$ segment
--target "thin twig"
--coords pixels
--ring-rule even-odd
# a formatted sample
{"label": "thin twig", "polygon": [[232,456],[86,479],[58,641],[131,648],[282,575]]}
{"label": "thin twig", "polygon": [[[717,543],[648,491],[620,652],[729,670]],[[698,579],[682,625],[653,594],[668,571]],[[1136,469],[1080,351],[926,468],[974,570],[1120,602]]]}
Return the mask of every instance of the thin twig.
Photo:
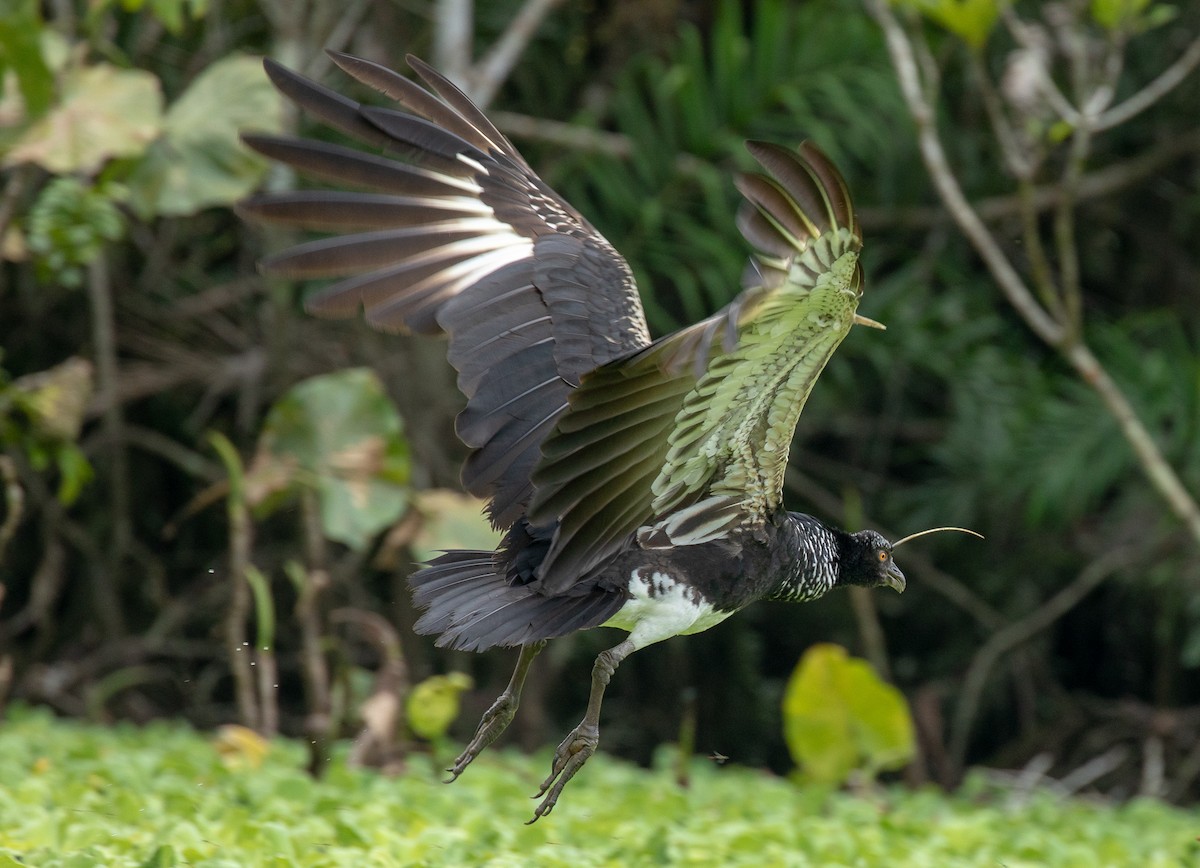
{"label": "thin twig", "polygon": [[963,232],[972,243],[989,268],[1004,294],[1040,338],[1056,347],[1063,338],[1063,330],[1039,304],[967,200],[950,166],[937,130],[935,111],[923,93],[912,43],[885,0],[866,0],[867,6],[884,31],[885,39],[904,97],[917,128],[919,146],[929,174],[942,199]]}
{"label": "thin twig", "polygon": [[1120,125],[1150,107],[1169,93],[1200,65],[1200,37],[1197,37],[1173,63],[1156,78],[1132,96],[1106,111],[1095,120],[1094,130],[1101,131]]}
{"label": "thin twig", "polygon": [[1118,768],[1128,758],[1129,750],[1123,745],[1117,745],[1089,760],[1062,778],[1057,783],[1056,790],[1064,796],[1073,795],[1100,778]]}
{"label": "thin twig", "polygon": [[436,0],[434,6],[433,65],[444,75],[461,88],[470,89],[470,70],[473,54],[474,0]]}
{"label": "thin twig", "polygon": [[[1043,50],[1046,39],[1041,29],[1021,21],[1010,3],[1001,5],[1002,19],[1014,40],[1027,51],[1038,51]],[[1069,123],[1073,125],[1077,119],[1079,113],[1057,86],[1047,69],[1043,66],[1038,77],[1038,90],[1052,109]]]}
{"label": "thin twig", "polygon": [[1034,172],[1034,163],[1023,150],[1005,113],[1001,99],[994,86],[981,56],[975,52],[970,52],[970,65],[980,92],[983,106],[1004,160],[1013,176],[1019,179],[1030,179]]}
{"label": "thin twig", "polygon": [[9,456],[0,455],[0,476],[3,480],[5,508],[4,524],[0,524],[0,563],[3,563],[4,550],[15,534],[24,514],[25,494],[18,477],[15,465]]}
{"label": "thin twig", "polygon": [[[1182,157],[1195,155],[1200,148],[1200,128],[1171,137],[1133,157],[1086,174],[1080,178],[1076,198],[1079,203],[1115,194],[1161,173],[1164,168]],[[933,206],[899,209],[857,208],[860,221],[868,229],[890,228],[926,229],[944,222],[948,213],[943,207]],[[1016,195],[993,196],[977,200],[970,204],[982,220],[990,222],[1008,219],[1022,214],[1024,193],[1019,191]],[[1038,186],[1029,185],[1029,207],[1038,213],[1055,208],[1064,193],[1058,183]]]}
{"label": "thin twig", "polygon": [[324,650],[326,618],[324,608],[325,593],[331,585],[325,539],[321,525],[319,506],[315,491],[307,487],[301,490],[301,517],[306,559],[305,567],[293,562],[288,568],[298,592],[296,615],[301,627],[302,665],[307,706],[305,730],[310,740],[309,772],[315,777],[321,776],[327,767],[328,749],[334,726],[329,669]]}
{"label": "thin twig", "polygon": [[19,203],[28,182],[36,170],[33,165],[22,165],[12,169],[0,198],[0,243],[4,239],[9,225],[16,212]]}
{"label": "thin twig", "polygon": [[1061,194],[1054,213],[1053,232],[1059,270],[1059,295],[1065,315],[1065,325],[1072,336],[1079,336],[1082,328],[1082,291],[1075,229],[1078,188],[1091,147],[1092,136],[1091,116],[1085,113],[1071,138],[1071,143],[1060,186]]}
{"label": "thin twig", "polygon": [[251,647],[246,638],[246,629],[251,607],[251,587],[247,576],[252,564],[253,528],[245,495],[244,477],[241,459],[232,443],[223,435],[213,432],[208,439],[223,460],[229,480],[229,493],[227,499],[227,515],[229,527],[229,567],[230,599],[224,626],[226,652],[234,680],[236,703],[242,724],[256,731],[260,729],[261,719],[251,658]]}
{"label": "thin twig", "polygon": [[1027,616],[993,633],[975,654],[964,677],[961,695],[956,707],[949,742],[949,751],[954,767],[961,769],[964,762],[970,734],[984,689],[995,664],[1006,652],[1027,641],[1062,617],[1105,580],[1143,555],[1140,547],[1126,546],[1108,552],[1091,563],[1069,584]]}
{"label": "thin twig", "polygon": [[106,440],[109,464],[107,480],[110,500],[111,544],[106,553],[106,567],[96,590],[100,598],[102,620],[110,639],[125,633],[117,576],[121,575],[121,565],[129,548],[132,531],[128,467],[124,433],[124,417],[120,403],[116,399],[119,380],[115,311],[105,252],[101,251],[87,265],[87,287],[91,309],[92,333],[96,358],[96,397],[105,407],[102,419],[102,427]]}
{"label": "thin twig", "polygon": [[470,76],[470,92],[475,102],[484,108],[488,105],[511,72],[519,58],[547,15],[559,4],[562,0],[526,0],[500,37],[474,67]]}

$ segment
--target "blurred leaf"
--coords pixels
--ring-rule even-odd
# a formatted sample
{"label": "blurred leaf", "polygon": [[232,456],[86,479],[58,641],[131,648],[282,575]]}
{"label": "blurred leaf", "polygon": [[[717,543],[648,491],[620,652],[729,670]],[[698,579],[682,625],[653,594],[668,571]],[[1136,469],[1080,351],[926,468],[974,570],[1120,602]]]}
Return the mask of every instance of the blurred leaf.
{"label": "blurred leaf", "polygon": [[[37,0],[2,0],[3,13],[0,17],[0,97],[4,96],[3,81],[9,72],[15,76],[22,100],[25,118],[38,117],[49,107],[53,98],[54,81],[52,73],[42,54],[40,43],[43,25]],[[14,119],[0,116],[0,128],[11,123]]]}
{"label": "blurred leaf", "polygon": [[174,848],[170,845],[159,845],[147,860],[141,864],[140,868],[171,868],[178,864],[175,854]]}
{"label": "blurred leaf", "polygon": [[81,449],[74,443],[62,443],[54,451],[55,463],[59,473],[59,484],[56,491],[56,497],[63,504],[68,506],[75,502],[85,485],[94,478],[94,470]]}
{"label": "blurred leaf", "polygon": [[78,439],[87,406],[93,391],[93,367],[87,359],[73,357],[47,370],[13,380],[12,388],[23,393],[19,404],[29,417],[36,433],[52,439],[73,442]]}
{"label": "blurred leaf", "polygon": [[34,253],[40,279],[74,288],[83,284],[85,266],[102,253],[106,245],[121,238],[125,230],[125,219],[115,202],[124,197],[124,188],[114,184],[92,185],[72,176],[53,178],[41,191],[28,216],[27,241],[29,251]]}
{"label": "blurred leaf", "polygon": [[460,712],[460,693],[473,687],[473,680],[465,673],[453,672],[446,675],[436,675],[426,679],[412,688],[407,699],[406,708],[408,724],[413,734],[422,739],[433,740],[443,737]]}
{"label": "blurred leaf", "polygon": [[248,194],[257,186],[266,170],[266,163],[240,144],[239,132],[245,128],[265,132],[279,132],[282,122],[282,100],[263,72],[261,58],[244,55],[233,55],[217,61],[200,74],[166,113],[163,136],[152,145],[128,181],[135,209],[143,217],[188,215],[207,207],[227,205]]}
{"label": "blurred leaf", "polygon": [[1110,31],[1124,31],[1134,33],[1140,33],[1166,23],[1176,16],[1177,10],[1171,5],[1150,0],[1091,0],[1091,13],[1094,20],[1101,26]]}
{"label": "blurred leaf", "polygon": [[429,561],[442,551],[456,549],[494,550],[500,541],[500,533],[493,529],[483,513],[485,501],[467,494],[447,489],[432,489],[418,492],[414,495],[416,509],[420,512],[422,523],[411,544],[414,557],[419,561]]}
{"label": "blurred leaf", "polygon": [[900,768],[912,759],[915,749],[913,726],[905,699],[897,689],[879,679],[866,661],[848,656],[844,648],[830,644],[813,645],[804,654],[788,682],[783,701],[785,737],[790,753],[807,777],[820,783],[839,784],[845,782],[855,770],[874,775],[880,771]]}
{"label": "blurred leaf", "polygon": [[212,743],[226,767],[233,769],[256,769],[261,767],[270,750],[270,743],[254,730],[237,724],[229,724],[218,728]]}
{"label": "blurred leaf", "polygon": [[972,48],[978,50],[984,46],[998,18],[1000,7],[998,0],[905,0],[909,5],[913,5],[923,14],[960,38]]}
{"label": "blurred leaf", "polygon": [[373,536],[398,518],[408,503],[409,455],[400,417],[374,372],[359,368],[315,377],[297,384],[271,408],[261,433],[257,454],[247,476],[247,494],[268,489],[256,484],[264,472],[278,480],[289,470],[288,484],[312,485],[318,493],[322,523],[327,536],[356,548],[364,547]]}
{"label": "blurred leaf", "polygon": [[108,64],[80,68],[68,75],[62,100],[23,134],[4,158],[2,165],[12,166],[27,162],[36,164],[54,174],[81,173],[87,175],[95,174],[111,158],[140,156],[161,130],[162,95],[158,79],[150,73],[140,70],[124,70]]}

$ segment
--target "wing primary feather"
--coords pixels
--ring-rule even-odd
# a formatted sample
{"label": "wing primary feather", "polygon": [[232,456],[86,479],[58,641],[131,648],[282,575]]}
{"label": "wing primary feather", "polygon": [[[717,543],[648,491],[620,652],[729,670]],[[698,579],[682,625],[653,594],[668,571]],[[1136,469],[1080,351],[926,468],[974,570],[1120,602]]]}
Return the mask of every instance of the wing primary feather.
{"label": "wing primary feather", "polygon": [[795,207],[817,226],[818,234],[829,230],[839,223],[830,199],[814,170],[793,151],[771,143],[751,141],[745,144],[751,155],[778,181],[795,203]]}
{"label": "wing primary feather", "polygon": [[[335,237],[308,242],[263,261],[267,273],[306,278],[336,278],[305,302],[314,314],[339,316],[365,310],[368,323],[379,329],[449,335],[448,353],[468,402],[459,427],[473,449],[462,471],[469,489],[488,495],[492,520],[506,527],[523,515],[535,494],[531,479],[542,446],[566,411],[568,396],[585,374],[634,353],[651,343],[628,264],[586,220],[538,177],[498,128],[450,81],[414,57],[409,60],[416,77],[409,79],[372,61],[330,51],[333,62],[354,79],[397,102],[389,108],[365,106],[269,61],[266,73],[279,90],[316,119],[380,153],[320,141],[254,134],[243,137],[248,147],[320,181],[357,188],[363,192],[305,191],[255,196],[242,203],[241,214],[259,221],[335,233]],[[513,374],[511,383],[492,375],[497,369]]]}
{"label": "wing primary feather", "polygon": [[511,143],[474,103],[470,98],[448,79],[420,59],[410,54],[405,58],[410,67],[430,88],[436,94],[459,113],[473,126],[498,145],[499,149],[513,160],[524,171],[531,175],[533,174],[527,163]]}
{"label": "wing primary feather", "polygon": [[285,163],[300,172],[324,180],[366,188],[376,192],[426,196],[453,197],[463,195],[477,195],[480,188],[476,183],[360,151],[346,146],[306,139],[290,138],[261,134],[243,134],[242,141],[263,156]]}
{"label": "wing primary feather", "polygon": [[760,213],[781,232],[797,252],[803,250],[808,240],[821,234],[819,228],[801,211],[797,209],[794,202],[777,182],[758,174],[743,173],[735,177],[735,185],[747,200],[757,207]]}

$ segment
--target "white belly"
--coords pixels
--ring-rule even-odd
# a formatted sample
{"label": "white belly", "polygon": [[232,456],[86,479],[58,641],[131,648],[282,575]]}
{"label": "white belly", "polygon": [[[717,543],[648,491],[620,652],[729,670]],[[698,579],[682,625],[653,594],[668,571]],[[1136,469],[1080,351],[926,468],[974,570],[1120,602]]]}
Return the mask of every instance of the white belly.
{"label": "white belly", "polygon": [[677,635],[686,635],[701,632],[723,621],[733,613],[717,610],[692,587],[678,583],[663,573],[639,569],[632,572],[628,588],[632,598],[603,625],[630,631],[629,639],[638,649]]}

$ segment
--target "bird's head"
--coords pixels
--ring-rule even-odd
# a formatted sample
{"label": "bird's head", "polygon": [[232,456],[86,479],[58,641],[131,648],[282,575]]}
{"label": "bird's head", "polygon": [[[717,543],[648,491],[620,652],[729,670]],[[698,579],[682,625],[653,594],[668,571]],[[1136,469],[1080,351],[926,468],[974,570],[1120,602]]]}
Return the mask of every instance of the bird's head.
{"label": "bird's head", "polygon": [[901,594],[906,588],[906,578],[892,558],[893,545],[875,530],[863,530],[849,535],[841,556],[841,566],[840,583],[868,587],[889,587]]}

